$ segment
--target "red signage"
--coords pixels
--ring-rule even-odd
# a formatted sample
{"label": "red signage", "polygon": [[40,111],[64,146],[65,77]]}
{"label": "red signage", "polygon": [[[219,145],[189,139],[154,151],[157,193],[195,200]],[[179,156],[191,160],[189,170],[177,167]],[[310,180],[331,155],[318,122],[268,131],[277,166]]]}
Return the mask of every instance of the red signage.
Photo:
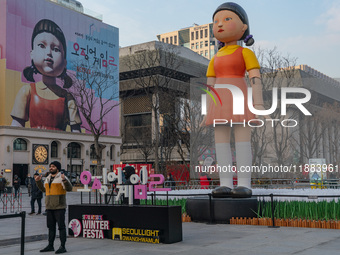
{"label": "red signage", "polygon": [[112,171],[117,174],[118,172],[118,168],[119,166],[122,170],[125,166],[131,166],[135,168],[135,173],[139,175],[141,170],[143,166],[146,166],[147,172],[148,170],[148,175],[153,174],[154,174],[154,169],[152,168],[152,164],[114,164],[113,167]]}

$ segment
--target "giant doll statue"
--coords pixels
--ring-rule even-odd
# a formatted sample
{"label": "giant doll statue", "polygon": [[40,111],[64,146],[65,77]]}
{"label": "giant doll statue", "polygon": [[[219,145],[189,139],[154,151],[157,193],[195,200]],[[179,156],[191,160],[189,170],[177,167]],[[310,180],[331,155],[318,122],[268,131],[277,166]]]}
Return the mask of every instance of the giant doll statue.
{"label": "giant doll statue", "polygon": [[[210,61],[207,72],[208,85],[214,87],[221,98],[222,104],[215,105],[212,100],[208,101],[208,111],[206,117],[206,125],[212,125],[216,119],[228,120],[228,124],[219,125],[215,125],[214,129],[217,161],[219,166],[233,166],[230,143],[231,129],[234,128],[237,167],[238,171],[238,182],[239,190],[246,190],[251,193],[251,172],[240,172],[241,166],[250,166],[252,163],[251,142],[251,129],[247,123],[249,120],[256,119],[255,115],[248,110],[247,97],[247,85],[245,79],[245,75],[247,70],[252,89],[254,109],[263,110],[262,85],[261,86],[260,66],[255,55],[250,49],[242,47],[237,44],[238,40],[243,40],[246,46],[251,46],[254,42],[253,36],[250,33],[249,21],[245,10],[237,4],[232,2],[227,2],[219,6],[213,14],[213,33],[222,46],[215,56]],[[226,88],[216,88],[218,84],[229,84],[238,88],[243,92],[244,98],[244,113],[240,115],[234,114],[233,103],[233,96],[230,90]],[[233,171],[219,172],[220,180],[220,186],[225,186],[229,188],[233,188]]]}

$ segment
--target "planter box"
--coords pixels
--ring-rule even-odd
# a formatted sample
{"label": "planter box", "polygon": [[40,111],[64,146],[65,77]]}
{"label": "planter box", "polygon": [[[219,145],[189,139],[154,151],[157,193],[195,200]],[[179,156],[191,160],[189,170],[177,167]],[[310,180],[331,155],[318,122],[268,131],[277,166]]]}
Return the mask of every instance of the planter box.
{"label": "planter box", "polygon": [[[136,205],[132,206],[126,205],[108,205],[86,204],[79,205],[68,205],[69,213],[69,222],[74,219],[78,219],[81,223],[84,215],[103,215],[104,219],[110,221],[110,230],[105,230],[104,237],[110,239],[116,239],[115,236],[114,230],[119,229],[132,229],[140,232],[152,230],[159,231],[159,242],[168,244],[182,241],[182,233],[181,206],[150,206]],[[69,229],[69,235],[73,234],[71,229]],[[120,241],[125,239],[120,237]]]}

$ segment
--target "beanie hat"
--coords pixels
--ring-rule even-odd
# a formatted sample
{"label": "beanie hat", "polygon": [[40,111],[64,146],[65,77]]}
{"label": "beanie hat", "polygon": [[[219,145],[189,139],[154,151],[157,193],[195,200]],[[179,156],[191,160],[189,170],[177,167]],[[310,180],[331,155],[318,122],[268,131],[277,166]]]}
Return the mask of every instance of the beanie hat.
{"label": "beanie hat", "polygon": [[53,163],[54,167],[55,165],[56,167],[60,172],[61,170],[61,163],[58,161],[54,161],[50,163],[50,167]]}

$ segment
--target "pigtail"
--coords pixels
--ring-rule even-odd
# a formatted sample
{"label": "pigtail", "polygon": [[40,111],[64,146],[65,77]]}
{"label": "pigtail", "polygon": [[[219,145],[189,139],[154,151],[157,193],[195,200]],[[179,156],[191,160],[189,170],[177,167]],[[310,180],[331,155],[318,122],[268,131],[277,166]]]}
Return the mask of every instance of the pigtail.
{"label": "pigtail", "polygon": [[31,82],[35,82],[35,80],[33,76],[33,75],[38,73],[38,72],[33,62],[33,60],[31,66],[26,67],[23,71],[24,76],[27,80]]}
{"label": "pigtail", "polygon": [[64,82],[63,88],[69,89],[67,88],[69,88],[73,85],[73,81],[67,74],[66,70],[65,68],[63,72],[60,76],[60,77]]}
{"label": "pigtail", "polygon": [[225,45],[225,43],[220,41],[218,41],[218,50],[224,47]]}
{"label": "pigtail", "polygon": [[250,46],[254,44],[255,41],[254,40],[253,35],[250,35],[246,36],[246,38],[244,40],[245,45],[246,43],[246,46]]}

